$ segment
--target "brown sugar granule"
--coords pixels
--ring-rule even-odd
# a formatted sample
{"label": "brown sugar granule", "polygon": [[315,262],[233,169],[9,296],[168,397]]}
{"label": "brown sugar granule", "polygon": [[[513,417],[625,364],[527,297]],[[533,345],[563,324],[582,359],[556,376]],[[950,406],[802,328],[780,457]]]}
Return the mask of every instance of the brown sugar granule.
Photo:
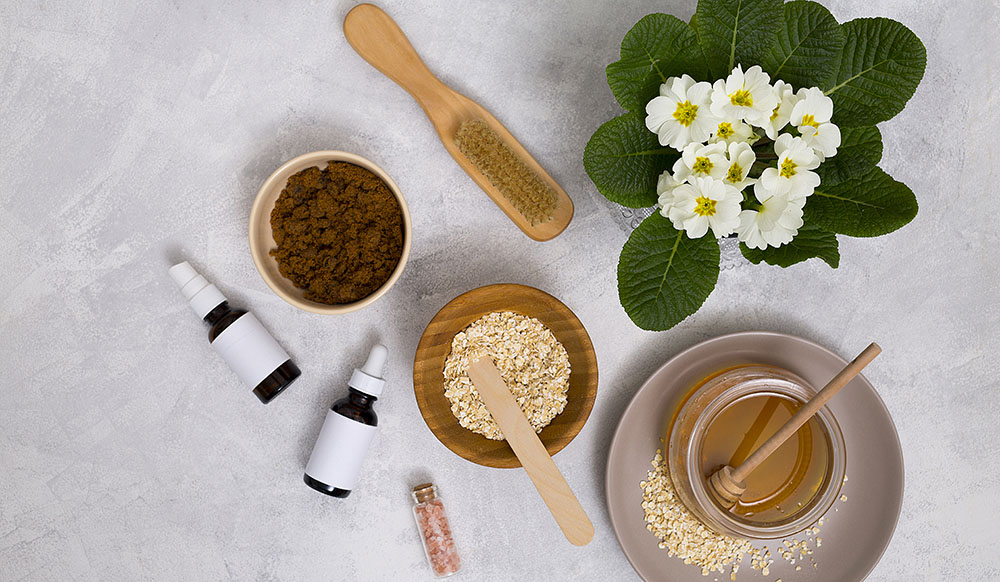
{"label": "brown sugar granule", "polygon": [[523,216],[534,226],[550,220],[558,204],[559,198],[556,192],[521,160],[484,121],[477,119],[463,122],[455,136],[455,143],[461,153],[467,157],[472,163],[514,207]]}
{"label": "brown sugar granule", "polygon": [[400,260],[403,246],[403,219],[398,201],[385,183],[369,170],[344,162],[330,162],[326,168],[310,167],[291,176],[280,195],[270,216],[273,237],[277,247],[269,252],[277,261],[281,274],[303,290],[305,299],[327,304],[343,304],[357,301],[370,295],[389,279]]}

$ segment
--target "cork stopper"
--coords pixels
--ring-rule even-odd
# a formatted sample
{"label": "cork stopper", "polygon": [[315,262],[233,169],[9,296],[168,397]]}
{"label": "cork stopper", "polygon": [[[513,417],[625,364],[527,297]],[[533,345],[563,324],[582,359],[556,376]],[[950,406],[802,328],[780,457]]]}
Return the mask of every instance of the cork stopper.
{"label": "cork stopper", "polygon": [[418,503],[422,503],[434,499],[436,496],[436,487],[431,483],[424,483],[415,486],[412,493],[414,500]]}

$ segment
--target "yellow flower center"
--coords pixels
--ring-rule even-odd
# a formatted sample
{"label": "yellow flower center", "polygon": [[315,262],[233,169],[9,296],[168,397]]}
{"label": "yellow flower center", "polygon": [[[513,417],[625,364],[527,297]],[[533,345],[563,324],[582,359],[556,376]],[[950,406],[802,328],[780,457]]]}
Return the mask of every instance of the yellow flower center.
{"label": "yellow flower center", "polygon": [[708,157],[697,157],[695,162],[692,168],[693,173],[700,174],[706,174],[706,175],[710,173],[714,165],[709,159]]}
{"label": "yellow flower center", "polygon": [[814,116],[810,114],[803,115],[802,121],[800,125],[807,126],[811,126],[818,129],[819,125],[815,120]]}
{"label": "yellow flower center", "polygon": [[778,116],[780,107],[780,104],[774,108],[772,114],[769,119],[770,121],[774,121]]}
{"label": "yellow flower center", "polygon": [[717,201],[704,196],[700,196],[695,200],[696,204],[694,211],[695,213],[701,216],[713,216],[716,212],[716,207]]}
{"label": "yellow flower center", "polygon": [[738,183],[742,180],[743,172],[743,168],[739,164],[734,162],[730,167],[727,175],[726,180],[733,183]]}
{"label": "yellow flower center", "polygon": [[781,165],[780,172],[780,176],[786,178],[790,178],[796,174],[796,163],[789,158],[786,158]]}
{"label": "yellow flower center", "polygon": [[718,125],[717,136],[722,139],[727,139],[736,133],[735,132],[732,127],[731,123],[723,122]]}
{"label": "yellow flower center", "polygon": [[690,101],[678,103],[673,116],[682,126],[690,126],[696,118],[698,106],[690,103]]}
{"label": "yellow flower center", "polygon": [[730,95],[731,104],[738,106],[753,107],[753,96],[748,90],[742,89]]}

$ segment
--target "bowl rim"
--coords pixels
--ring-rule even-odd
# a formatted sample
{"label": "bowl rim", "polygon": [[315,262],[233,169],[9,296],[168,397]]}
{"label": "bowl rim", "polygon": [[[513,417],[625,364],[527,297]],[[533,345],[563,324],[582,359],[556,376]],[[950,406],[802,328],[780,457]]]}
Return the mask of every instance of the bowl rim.
{"label": "bowl rim", "polygon": [[[401,276],[410,253],[412,244],[412,223],[407,203],[398,186],[384,170],[372,161],[359,155],[338,150],[319,150],[299,155],[285,162],[269,175],[257,191],[249,216],[248,229],[250,253],[258,273],[272,291],[286,302],[300,309],[317,314],[345,314],[361,309],[374,302],[386,293]],[[347,162],[371,171],[387,185],[399,204],[403,220],[403,249],[398,263],[388,279],[378,288],[368,296],[352,303],[333,305],[320,303],[297,297],[288,292],[265,266],[266,262],[275,261],[269,254],[270,248],[263,248],[269,244],[255,227],[263,220],[268,220],[274,203],[264,209],[266,196],[283,180],[286,184],[290,169],[297,171],[313,166],[319,166],[332,161]],[[287,285],[294,285],[288,280]]]}
{"label": "bowl rim", "polygon": [[[520,292],[542,297],[565,310],[573,329],[583,347],[575,356],[571,354],[571,360],[575,357],[584,359],[587,376],[582,386],[584,393],[578,418],[564,436],[546,441],[544,434],[547,427],[539,435],[549,455],[553,456],[573,441],[586,424],[591,415],[599,386],[599,369],[593,343],[585,327],[573,311],[560,300],[546,292],[531,286],[517,283],[496,283],[481,286],[461,293],[442,306],[428,322],[421,334],[414,357],[413,390],[422,419],[437,440],[453,453],[475,464],[493,468],[518,468],[522,466],[511,449],[507,447],[508,455],[498,459],[478,458],[474,452],[459,444],[451,434],[439,431],[428,420],[428,415],[433,412],[427,394],[426,382],[421,381],[424,374],[417,368],[426,358],[426,352],[432,349],[430,330],[446,311],[467,302],[470,298],[498,287],[516,288]],[[470,430],[464,429],[470,438],[489,440]],[[542,320],[535,315],[512,308],[509,310]],[[504,309],[487,309],[468,323],[487,313]],[[444,391],[442,376],[440,383],[442,399]],[[454,418],[454,426],[460,426]],[[546,325],[555,335],[555,330]],[[446,342],[452,341],[450,335]]]}

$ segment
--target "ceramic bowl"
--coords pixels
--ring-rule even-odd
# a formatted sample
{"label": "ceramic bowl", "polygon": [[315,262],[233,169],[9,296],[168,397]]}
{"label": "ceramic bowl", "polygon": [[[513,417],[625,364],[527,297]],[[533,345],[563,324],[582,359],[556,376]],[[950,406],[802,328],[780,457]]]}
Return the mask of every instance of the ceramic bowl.
{"label": "ceramic bowl", "polygon": [[567,306],[554,297],[535,288],[514,284],[497,284],[478,288],[460,295],[444,306],[429,323],[418,344],[414,364],[414,389],[417,402],[425,422],[437,438],[453,452],[468,460],[481,465],[500,468],[514,468],[522,466],[506,441],[489,439],[460,425],[451,410],[449,401],[445,396],[443,372],[445,360],[450,353],[452,339],[457,333],[482,316],[495,311],[511,311],[537,319],[547,326],[567,351],[571,368],[566,407],[538,436],[551,456],[565,447],[580,431],[588,419],[595,400],[598,383],[597,362],[592,343],[583,325]]}
{"label": "ceramic bowl", "polygon": [[[283,164],[261,185],[251,210],[249,224],[249,243],[252,257],[260,274],[269,287],[280,297],[296,307],[310,312],[322,314],[344,314],[360,309],[372,303],[387,292],[400,277],[407,261],[411,246],[412,226],[407,204],[398,187],[385,171],[369,160],[357,155],[340,151],[327,150],[303,154]],[[303,291],[280,273],[277,262],[268,252],[276,247],[272,234],[270,215],[289,177],[304,169],[315,166],[323,170],[330,161],[347,162],[369,170],[381,179],[389,188],[399,203],[403,220],[403,248],[399,262],[387,281],[367,297],[352,303],[333,305],[312,301],[304,298]]]}

